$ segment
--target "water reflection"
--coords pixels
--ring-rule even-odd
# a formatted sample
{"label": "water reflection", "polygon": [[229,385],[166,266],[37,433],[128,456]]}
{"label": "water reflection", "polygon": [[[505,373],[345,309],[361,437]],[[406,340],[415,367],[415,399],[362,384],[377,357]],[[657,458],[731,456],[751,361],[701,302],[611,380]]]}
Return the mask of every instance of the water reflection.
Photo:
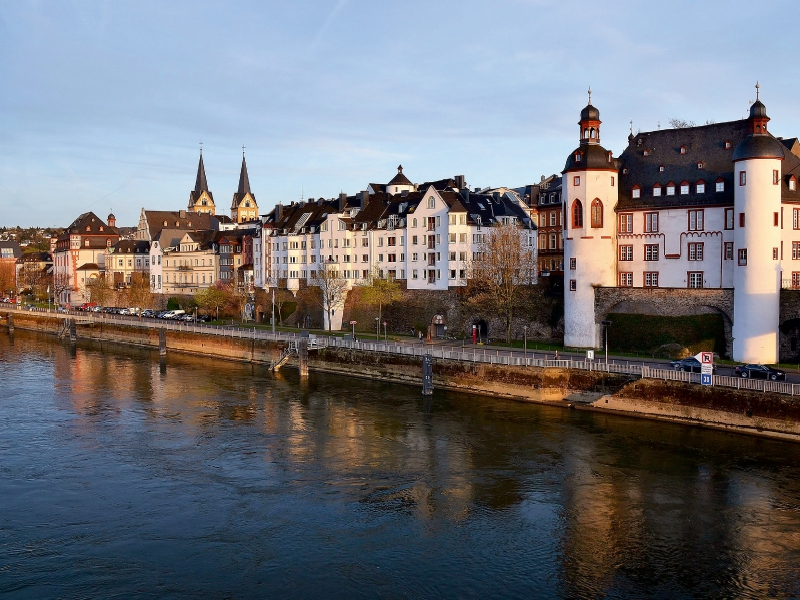
{"label": "water reflection", "polygon": [[59,589],[58,595],[116,594],[192,595],[368,596],[483,597],[743,597],[788,596],[800,593],[800,470],[795,463],[796,446],[702,430],[439,392],[425,399],[419,389],[315,374],[303,381],[290,368],[273,375],[263,367],[170,354],[165,361],[145,350],[79,341],[73,356],[69,344],[18,331],[15,341],[0,337],[0,360],[5,392],[0,403],[8,423],[0,431],[0,515],[0,593],[19,589],[32,598]]}

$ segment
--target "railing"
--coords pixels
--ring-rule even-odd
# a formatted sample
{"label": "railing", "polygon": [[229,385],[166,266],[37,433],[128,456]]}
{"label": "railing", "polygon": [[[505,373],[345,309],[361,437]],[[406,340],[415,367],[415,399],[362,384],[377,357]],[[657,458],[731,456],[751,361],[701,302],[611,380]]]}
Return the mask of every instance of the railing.
{"label": "railing", "polygon": [[[505,351],[471,348],[473,349],[451,350],[418,344],[359,340],[354,341],[339,337],[323,335],[310,335],[309,340],[309,350],[328,347],[418,357],[428,355],[435,359],[509,366],[573,369],[637,376],[643,378],[699,384],[701,377],[699,373],[682,372],[671,369],[660,369],[641,364],[623,363],[608,363],[582,360],[566,359],[536,358],[534,354],[522,354]],[[126,315],[72,311],[57,311],[53,309],[49,313],[59,318],[74,317],[84,322],[111,322],[224,337],[280,342],[295,346],[301,336],[300,332],[274,332],[253,328],[158,320]],[[712,375],[714,386],[796,396],[800,396],[800,384],[746,378]],[[11,305],[0,305],[0,311],[48,313],[47,309],[36,308],[24,309]]]}

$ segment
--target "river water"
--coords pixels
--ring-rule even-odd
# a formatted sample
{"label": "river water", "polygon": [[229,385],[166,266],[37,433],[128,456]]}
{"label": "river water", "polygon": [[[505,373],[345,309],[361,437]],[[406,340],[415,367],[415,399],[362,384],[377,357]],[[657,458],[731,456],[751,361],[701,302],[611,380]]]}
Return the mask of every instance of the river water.
{"label": "river water", "polygon": [[426,403],[417,388],[316,374],[303,383],[292,368],[274,375],[264,368],[173,354],[162,364],[154,353],[107,344],[79,343],[75,350],[48,337],[19,331],[12,337],[0,334],[0,596],[11,598],[668,598],[797,597],[800,593],[800,446],[695,428],[442,392]]}

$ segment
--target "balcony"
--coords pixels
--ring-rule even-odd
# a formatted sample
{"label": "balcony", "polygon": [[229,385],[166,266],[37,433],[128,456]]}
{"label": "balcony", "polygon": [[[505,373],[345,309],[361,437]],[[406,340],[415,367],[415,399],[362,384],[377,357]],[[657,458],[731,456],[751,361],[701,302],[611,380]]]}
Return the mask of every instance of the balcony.
{"label": "balcony", "polygon": [[193,267],[189,265],[181,265],[178,267],[178,271],[193,271]]}

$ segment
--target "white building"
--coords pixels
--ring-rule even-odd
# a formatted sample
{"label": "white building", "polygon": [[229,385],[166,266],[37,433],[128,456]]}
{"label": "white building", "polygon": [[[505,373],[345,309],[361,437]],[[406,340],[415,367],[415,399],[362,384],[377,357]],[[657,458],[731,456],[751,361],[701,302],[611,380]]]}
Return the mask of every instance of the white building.
{"label": "white building", "polygon": [[765,106],[758,100],[752,105],[748,119],[691,127],[630,134],[628,146],[617,159],[600,145],[600,115],[590,102],[580,115],[580,146],[569,156],[563,173],[565,262],[565,346],[601,347],[601,315],[595,313],[596,289],[609,287],[686,289],[685,298],[691,299],[693,288],[733,289],[732,344],[735,361],[773,363],[778,361],[779,300],[781,287],[800,287],[800,197],[796,185],[800,172],[800,147],[795,139],[774,138],[768,131]]}

